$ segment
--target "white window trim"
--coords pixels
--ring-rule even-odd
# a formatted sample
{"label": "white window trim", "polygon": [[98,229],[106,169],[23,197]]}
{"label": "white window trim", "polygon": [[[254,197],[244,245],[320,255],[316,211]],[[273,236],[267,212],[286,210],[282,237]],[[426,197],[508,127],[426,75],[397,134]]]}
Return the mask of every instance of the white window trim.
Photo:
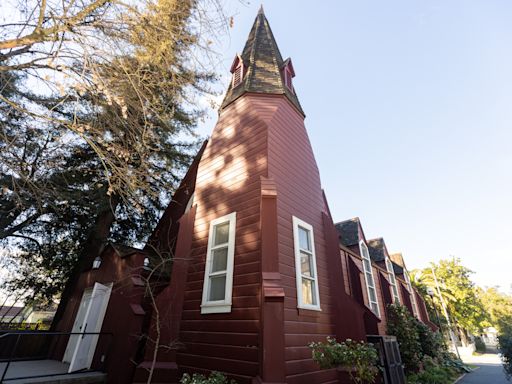
{"label": "white window trim", "polygon": [[407,270],[404,267],[404,276],[405,278],[411,295],[411,299],[413,311],[413,315],[418,318],[419,318],[419,313],[417,304],[415,296],[415,292],[412,286],[412,284],[410,280],[410,277]]}
{"label": "white window trim", "polygon": [[[378,301],[378,295],[376,287],[375,280],[373,274],[373,270],[368,248],[362,239],[359,243],[360,253],[363,260],[363,272],[367,290],[368,304],[369,308],[373,313],[372,302],[376,304],[377,312],[374,314],[380,318],[380,307]],[[367,274],[369,271],[372,281],[372,287],[375,293],[376,301],[372,301],[370,294],[370,285],[367,278]],[[363,251],[363,245],[366,250],[367,259],[370,265],[370,270],[368,271],[366,270],[366,266],[364,260],[366,259],[364,255],[366,254]]]}
{"label": "white window trim", "polygon": [[[236,212],[232,213],[211,221],[210,225],[204,278],[203,285],[203,289],[201,309],[201,314],[216,313],[227,313],[231,312],[232,300],[232,288],[233,280],[234,258],[235,240],[236,228]],[[227,258],[226,282],[225,289],[225,300],[208,301],[208,297],[210,278],[210,270],[212,262],[212,248],[214,240],[214,227],[225,222],[229,222],[229,232]]]}
{"label": "white window trim", "polygon": [[195,193],[192,193],[187,203],[184,213],[185,213],[189,212],[192,207],[192,206],[194,203],[194,201]]}
{"label": "white window trim", "polygon": [[[297,308],[310,310],[321,311],[320,305],[319,290],[318,278],[316,260],[315,244],[313,227],[309,224],[292,215],[294,244],[296,278],[297,298]],[[302,302],[302,285],[301,262],[299,240],[299,226],[309,231],[311,236],[312,260],[315,285],[314,283],[315,290],[314,294],[316,299],[316,305],[306,304]]]}
{"label": "white window trim", "polygon": [[398,291],[398,287],[396,281],[396,277],[393,268],[391,260],[387,257],[386,256],[385,261],[387,271],[390,276],[390,281],[392,289],[393,299],[394,302],[400,304],[400,300]]}

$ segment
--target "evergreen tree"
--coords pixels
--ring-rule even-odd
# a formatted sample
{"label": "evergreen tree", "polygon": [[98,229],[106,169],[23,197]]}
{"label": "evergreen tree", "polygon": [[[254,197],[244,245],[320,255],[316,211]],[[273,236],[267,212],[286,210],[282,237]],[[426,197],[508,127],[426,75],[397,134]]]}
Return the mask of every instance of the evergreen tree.
{"label": "evergreen tree", "polygon": [[[90,1],[80,3],[83,9],[71,9],[82,16],[74,29],[60,31],[53,36],[64,46],[59,50],[33,35],[28,36],[33,40],[0,39],[0,53],[4,65],[0,65],[0,171],[0,245],[10,250],[17,270],[6,283],[7,288],[26,291],[27,286],[32,296],[48,299],[57,295],[68,281],[63,297],[64,303],[78,274],[93,261],[109,239],[130,245],[139,244],[146,239],[197,147],[193,130],[202,113],[196,106],[197,97],[207,93],[214,76],[195,61],[203,41],[198,33],[200,6],[205,4],[197,1],[141,0],[133,6],[106,1]],[[36,76],[38,88],[47,84],[45,91],[34,95],[26,90]],[[36,64],[26,55],[38,55]],[[43,15],[50,10],[38,4]],[[40,48],[38,54],[30,53],[35,46]],[[52,32],[42,24],[39,31]],[[89,16],[81,14],[82,10],[92,11]],[[65,54],[77,50],[70,58]],[[60,17],[46,21],[51,24]]]}

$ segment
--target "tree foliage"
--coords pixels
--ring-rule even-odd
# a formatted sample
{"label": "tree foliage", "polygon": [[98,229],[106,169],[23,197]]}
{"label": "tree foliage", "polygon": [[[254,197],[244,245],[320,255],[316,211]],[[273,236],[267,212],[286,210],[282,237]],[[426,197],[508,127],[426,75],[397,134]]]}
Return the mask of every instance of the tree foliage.
{"label": "tree foliage", "polygon": [[500,334],[512,334],[512,296],[500,292],[497,287],[488,287],[490,288],[483,289],[479,288],[479,295],[482,301],[484,307],[488,315],[486,326],[492,326],[496,328]]}
{"label": "tree foliage", "polygon": [[[431,267],[413,273],[414,278],[413,281],[425,298],[426,303],[431,302],[426,297],[426,286],[434,290],[435,294],[433,298],[435,305],[440,309],[442,305],[440,294],[449,314],[458,327],[473,333],[477,333],[481,331],[485,323],[487,317],[486,312],[481,299],[474,283],[471,279],[472,271],[465,267],[457,257],[452,259],[442,260],[438,263],[431,263]],[[435,281],[434,272],[437,279],[437,285]]]}
{"label": "tree foliage", "polygon": [[220,14],[210,13],[205,17],[204,7],[216,1],[141,0],[126,2],[114,0],[24,0],[9,5],[9,18],[0,25],[0,195],[0,245],[9,250],[19,273],[10,277],[8,287],[25,290],[29,286],[32,293],[49,298],[61,291],[74,266],[98,253],[109,239],[133,244],[143,241],[150,231],[195,150],[197,142],[193,130],[203,111],[197,107],[197,98],[210,92],[209,86],[214,79],[211,71],[200,65],[196,56],[208,54],[208,45],[202,33],[208,28],[222,27]]}

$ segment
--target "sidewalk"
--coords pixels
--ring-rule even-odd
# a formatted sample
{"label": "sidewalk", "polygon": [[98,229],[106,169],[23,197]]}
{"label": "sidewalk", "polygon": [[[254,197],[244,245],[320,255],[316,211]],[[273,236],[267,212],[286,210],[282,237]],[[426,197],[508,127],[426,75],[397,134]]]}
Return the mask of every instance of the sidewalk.
{"label": "sidewalk", "polygon": [[465,375],[463,379],[456,384],[510,384],[511,382],[507,381],[503,369],[500,358],[497,354],[484,354],[477,356],[465,356],[463,360],[465,363],[478,366],[478,368],[472,372]]}

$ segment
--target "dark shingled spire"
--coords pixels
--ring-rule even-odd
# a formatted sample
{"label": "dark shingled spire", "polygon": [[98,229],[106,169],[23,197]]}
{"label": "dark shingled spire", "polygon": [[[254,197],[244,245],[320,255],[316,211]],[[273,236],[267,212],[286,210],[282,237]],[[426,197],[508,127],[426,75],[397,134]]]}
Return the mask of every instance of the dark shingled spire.
{"label": "dark shingled spire", "polygon": [[282,69],[289,63],[289,59],[283,60],[262,7],[261,7],[256,18],[243,51],[240,56],[243,62],[244,68],[244,75],[242,83],[233,88],[232,81],[230,84],[221,107],[223,109],[239,97],[246,93],[275,94],[282,94],[286,96],[304,117],[304,114],[294,90],[290,90],[285,84],[282,75]]}

